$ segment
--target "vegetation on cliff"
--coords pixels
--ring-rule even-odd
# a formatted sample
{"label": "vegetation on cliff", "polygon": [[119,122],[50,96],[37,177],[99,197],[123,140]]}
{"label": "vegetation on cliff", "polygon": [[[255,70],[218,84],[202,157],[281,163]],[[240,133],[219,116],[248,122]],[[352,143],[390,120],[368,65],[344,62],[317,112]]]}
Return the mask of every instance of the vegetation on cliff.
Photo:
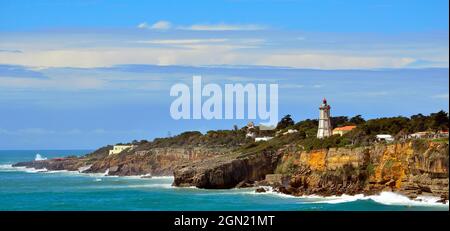
{"label": "vegetation on cliff", "polygon": [[[349,118],[344,116],[331,117],[333,127],[352,125],[358,126],[348,133],[341,136],[336,135],[322,139],[316,139],[318,120],[312,119],[308,119],[295,123],[290,114],[284,116],[273,130],[260,130],[256,126],[256,132],[257,136],[272,136],[276,138],[266,142],[255,142],[250,138],[246,138],[247,126],[240,128],[236,126],[229,130],[212,130],[204,134],[198,131],[188,131],[174,136],[162,138],[157,138],[152,141],[143,140],[130,142],[137,147],[133,150],[142,151],[154,148],[185,147],[223,147],[232,149],[243,154],[257,153],[264,150],[269,151],[277,150],[287,144],[293,144],[302,149],[307,150],[312,150],[337,147],[350,147],[367,146],[374,142],[376,134],[390,134],[394,136],[400,137],[410,133],[427,130],[431,131],[448,130],[449,115],[444,111],[440,111],[427,116],[420,114],[414,115],[410,117],[399,117],[382,118],[366,120],[359,115]],[[108,150],[113,146],[105,146],[86,156],[93,159],[104,158],[107,154]],[[299,132],[283,135],[279,135],[289,130],[294,129]],[[446,140],[440,140],[442,143]]]}
{"label": "vegetation on cliff", "polygon": [[[431,131],[436,132],[442,130],[448,130],[449,126],[449,114],[443,111],[440,111],[427,116],[420,114],[409,117],[394,117],[365,120],[360,115],[350,118],[344,116],[332,117],[332,126],[335,127],[351,125],[356,125],[356,128],[342,136],[336,135],[320,139],[316,138],[318,124],[318,120],[314,120],[308,119],[295,123],[289,115],[282,119],[275,130],[268,131],[264,131],[266,136],[268,132],[273,136],[284,132],[290,129],[295,129],[299,132],[277,137],[267,142],[259,143],[248,143],[240,149],[244,153],[253,153],[265,150],[275,150],[286,144],[294,144],[305,150],[311,150],[338,147],[355,147],[371,145],[375,140],[376,134],[389,134],[399,138],[396,140],[404,140],[407,134],[423,131]],[[441,139],[441,142],[446,141]]]}

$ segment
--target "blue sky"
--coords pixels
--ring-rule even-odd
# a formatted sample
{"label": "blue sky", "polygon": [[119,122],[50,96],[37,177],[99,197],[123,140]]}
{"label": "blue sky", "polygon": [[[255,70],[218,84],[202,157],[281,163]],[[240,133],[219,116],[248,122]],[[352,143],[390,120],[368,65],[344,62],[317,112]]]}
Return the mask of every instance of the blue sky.
{"label": "blue sky", "polygon": [[114,0],[110,1],[100,0],[72,1],[68,0],[54,1],[42,1],[20,0],[16,1],[2,0],[1,18],[2,24],[0,28],[9,31],[35,29],[56,28],[64,29],[68,27],[81,28],[133,28],[137,23],[145,21],[150,22],[165,20],[181,25],[226,23],[231,24],[256,24],[285,29],[296,29],[308,31],[345,32],[401,32],[444,30],[448,30],[448,1],[442,0],[419,1],[397,0],[369,0],[365,1],[351,0],[342,1],[336,0],[323,0],[319,1],[309,0],[260,0],[176,1],[172,0],[164,1],[141,1],[137,0],[125,1]]}
{"label": "blue sky", "polygon": [[448,111],[448,38],[448,1],[340,1],[334,0],[314,1],[302,0],[158,1],[0,1],[0,149],[34,149],[95,148],[105,144],[152,138],[189,130],[225,129],[246,124],[247,120],[207,121],[173,121],[168,113],[172,99],[169,95],[170,87],[177,82],[189,83],[193,74],[203,76],[205,82],[224,83],[278,83],[280,87],[280,116],[291,113],[295,120],[317,117],[317,104],[326,96],[332,105],[332,115],[351,115],[360,114],[367,118],[428,113],[443,109]]}

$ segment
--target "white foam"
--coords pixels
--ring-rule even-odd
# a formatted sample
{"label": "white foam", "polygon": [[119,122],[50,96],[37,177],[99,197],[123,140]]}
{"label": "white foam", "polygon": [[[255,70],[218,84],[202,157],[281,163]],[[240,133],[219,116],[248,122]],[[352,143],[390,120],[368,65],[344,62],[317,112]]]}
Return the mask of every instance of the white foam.
{"label": "white foam", "polygon": [[82,173],[83,172],[91,168],[92,164],[91,165],[83,166],[78,168],[78,172]]}
{"label": "white foam", "polygon": [[0,171],[3,172],[20,171],[30,173],[45,172],[48,170],[46,169],[39,169],[23,167],[24,166],[13,167],[12,165],[8,164],[3,164],[1,165],[0,166]]}
{"label": "white foam", "polygon": [[311,201],[308,202],[310,203],[322,203],[335,204],[353,202],[359,200],[365,200],[370,198],[366,197],[362,194],[352,195],[348,195],[344,194],[340,196],[334,196],[324,197],[312,195],[310,196],[305,196],[301,197]]}
{"label": "white foam", "polygon": [[247,189],[232,189],[226,192],[217,192],[217,194],[240,194],[274,196],[278,197],[294,199],[298,199],[300,203],[314,203],[321,204],[319,203],[334,204],[345,203],[352,202],[360,200],[372,200],[378,203],[388,205],[422,206],[449,206],[448,200],[445,204],[438,202],[441,198],[430,196],[419,196],[415,199],[411,199],[403,195],[397,193],[391,192],[382,192],[378,195],[364,196],[363,194],[349,195],[345,194],[338,196],[330,196],[326,197],[315,195],[299,196],[295,196],[281,193],[276,191],[271,187],[262,187],[267,191],[259,193],[255,192],[255,187]]}
{"label": "white foam", "polygon": [[65,173],[76,174],[79,172],[75,171],[61,170],[51,170],[43,172],[46,173]]}
{"label": "white foam", "polygon": [[45,168],[41,169],[29,168],[23,168],[23,172],[24,171],[28,173],[42,173],[47,172],[49,171]]}
{"label": "white foam", "polygon": [[17,171],[16,167],[14,167],[10,164],[1,164],[0,167],[0,172],[6,172],[13,171]]}
{"label": "white foam", "polygon": [[169,179],[173,180],[174,178],[174,176],[153,176],[149,179]]}
{"label": "white foam", "polygon": [[384,204],[387,205],[397,205],[418,206],[449,206],[449,202],[447,201],[444,205],[443,203],[439,203],[440,198],[436,197],[428,196],[420,196],[413,200],[403,195],[391,192],[383,192],[378,195],[373,196],[369,196],[369,198],[378,203]]}
{"label": "white foam", "polygon": [[47,158],[42,156],[38,153],[37,153],[35,157],[35,161],[47,160]]}
{"label": "white foam", "polygon": [[[240,188],[227,189],[227,191],[218,193],[219,194],[236,194],[257,195],[273,196],[285,198],[300,198],[292,195],[291,195],[280,193],[274,190],[273,187],[269,186],[257,186],[259,187]],[[256,192],[256,189],[259,188],[264,188],[265,192]]]}
{"label": "white foam", "polygon": [[28,168],[23,166],[19,166],[15,167],[10,164],[4,164],[0,165],[0,171],[5,172],[17,171],[21,171],[30,173],[45,172],[48,170],[46,168],[42,169]]}
{"label": "white foam", "polygon": [[390,205],[418,206],[448,206],[448,200],[446,204],[440,203],[437,201],[441,198],[429,196],[420,196],[415,199],[411,199],[403,195],[397,193],[391,192],[382,192],[377,195],[365,196],[362,194],[352,195],[348,195],[344,194],[340,196],[335,196],[323,197],[315,195],[306,196],[302,196],[298,198],[306,199],[305,203],[320,203],[335,204],[353,202],[359,200],[369,200],[369,199],[381,204]]}
{"label": "white foam", "polygon": [[[95,177],[95,181],[102,181],[101,177],[102,178],[115,178],[134,179],[139,180],[137,179],[148,181],[157,180],[165,182],[170,179],[170,183],[163,183],[157,184],[159,183],[140,185],[136,185],[124,186],[127,187],[145,187],[166,188],[172,188],[172,182],[174,178],[173,176],[154,176],[150,178],[141,178],[144,176],[148,176],[147,174],[143,175],[129,176],[125,176],[109,175],[109,168],[103,173],[84,173],[79,171],[57,170],[48,170],[45,168],[41,169],[29,168],[21,166],[19,167],[14,167],[10,164],[0,164],[0,171],[18,171],[30,173],[54,174],[68,174],[84,176]],[[86,166],[86,170],[89,166]],[[84,168],[81,170],[85,170]]]}
{"label": "white foam", "polygon": [[147,177],[152,175],[148,174],[145,174],[143,175],[126,176],[122,176],[123,178],[134,179],[141,179],[150,180],[152,179],[157,180],[155,179],[162,180],[172,180],[175,178],[172,176],[157,176]]}

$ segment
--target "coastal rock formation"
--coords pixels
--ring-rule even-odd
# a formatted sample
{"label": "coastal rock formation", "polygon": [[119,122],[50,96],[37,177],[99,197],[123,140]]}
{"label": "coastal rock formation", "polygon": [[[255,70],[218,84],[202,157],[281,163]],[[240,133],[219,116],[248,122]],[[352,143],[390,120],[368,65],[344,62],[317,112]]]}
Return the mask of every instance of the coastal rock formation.
{"label": "coastal rock formation", "polygon": [[174,172],[174,186],[195,186],[200,188],[217,189],[232,188],[238,185],[242,185],[264,179],[265,175],[272,173],[276,166],[281,153],[271,152],[263,152],[257,155],[243,156],[236,154],[218,156],[214,158],[208,159],[177,167]]}
{"label": "coastal rock formation", "polygon": [[295,195],[314,194],[327,196],[332,195],[364,193],[371,194],[383,191],[397,191],[413,199],[419,195],[429,195],[438,196],[444,199],[448,199],[448,144],[440,143],[415,141],[388,145],[378,144],[368,147],[349,149],[345,148],[324,150],[309,152],[304,151],[288,153],[284,155],[277,172],[292,176],[288,186],[278,188],[281,192]]}
{"label": "coastal rock formation", "polygon": [[448,200],[448,143],[425,142],[417,140],[408,142],[392,144],[375,144],[369,147],[347,148],[336,148],[308,151],[295,147],[287,146],[275,152],[265,152],[244,156],[238,154],[218,157],[175,168],[174,175],[174,186],[195,186],[201,188],[226,188],[239,187],[244,182],[256,185],[266,185],[275,186],[277,190],[283,193],[295,195],[308,195],[313,194],[325,196],[347,194],[353,195],[359,193],[372,194],[384,191],[396,191],[413,198],[419,195],[429,195],[438,196],[445,200]]}
{"label": "coastal rock formation", "polygon": [[13,165],[15,167],[25,167],[39,169],[43,169],[57,171],[59,170],[78,171],[78,169],[84,166],[84,161],[86,160],[75,158],[54,158],[56,159],[43,160],[20,162]]}
{"label": "coastal rock formation", "polygon": [[190,147],[178,148],[152,148],[143,150],[139,148],[113,155],[107,155],[112,146],[107,148],[103,148],[85,156],[79,157],[61,158],[38,161],[19,162],[12,166],[20,166],[38,169],[58,170],[81,171],[85,173],[103,173],[107,172],[108,175],[126,176],[135,175],[144,175],[163,176],[172,175],[174,168],[186,162],[212,157],[227,152],[227,149],[223,148]]}
{"label": "coastal rock formation", "polygon": [[85,172],[104,172],[109,169],[108,175],[128,176],[129,175],[141,175],[150,174],[155,176],[172,175],[173,169],[177,166],[185,162],[211,157],[226,151],[220,149],[200,148],[199,147],[193,148],[185,147],[187,148],[154,148],[147,150],[134,150],[129,153],[122,153],[118,155],[110,155],[103,159],[97,161]]}
{"label": "coastal rock formation", "polygon": [[411,141],[389,144],[374,144],[370,146],[351,148],[332,148],[307,151],[301,146],[286,144],[280,148],[262,149],[247,154],[225,147],[194,147],[190,146],[174,147],[150,147],[142,145],[119,154],[107,155],[113,146],[107,146],[81,157],[70,157],[17,163],[13,166],[22,166],[38,169],[78,171],[88,173],[105,173],[118,176],[139,175],[174,175],[174,186],[191,186],[210,189],[226,189],[236,187],[269,186],[280,192],[297,196],[314,194],[323,196],[347,194],[374,194],[383,191],[395,191],[414,198],[420,195],[430,195],[442,197],[442,201],[448,200],[448,185],[449,151],[447,143],[422,140]]}

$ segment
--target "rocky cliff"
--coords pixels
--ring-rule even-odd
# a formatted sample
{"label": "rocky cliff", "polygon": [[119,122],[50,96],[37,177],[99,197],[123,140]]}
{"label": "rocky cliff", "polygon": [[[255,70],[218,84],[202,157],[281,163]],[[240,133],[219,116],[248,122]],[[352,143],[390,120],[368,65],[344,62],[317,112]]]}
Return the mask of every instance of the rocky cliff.
{"label": "rocky cliff", "polygon": [[263,152],[257,155],[251,155],[247,156],[234,153],[234,154],[218,156],[217,157],[195,162],[190,164],[182,165],[175,168],[174,175],[175,177],[173,185],[177,186],[195,186],[201,188],[219,189],[222,188],[232,188],[236,186],[242,186],[250,184],[256,181],[263,180],[267,174],[272,173],[278,162],[279,154],[272,152]]}
{"label": "rocky cliff", "polygon": [[[309,151],[305,151],[298,147],[288,145],[275,151],[266,151],[249,155],[228,155],[177,167],[174,172],[174,186],[194,186],[202,188],[229,188],[250,185],[274,185],[279,192],[295,195],[315,194],[320,195],[334,195],[363,193],[368,194],[377,193],[381,191],[396,191],[407,195],[412,198],[424,194],[439,196],[444,200],[448,199],[448,144],[417,140],[393,144],[375,144],[369,147],[347,148],[334,148]],[[274,182],[265,179],[266,174],[281,174],[286,181]]]}
{"label": "rocky cliff", "polygon": [[13,166],[21,166],[38,169],[79,171],[86,173],[103,173],[108,172],[108,175],[116,175],[120,176],[135,175],[151,175],[155,176],[172,175],[174,168],[184,163],[212,157],[228,152],[228,148],[192,147],[162,148],[154,148],[144,149],[139,147],[113,155],[107,155],[112,146],[108,146],[85,156],[79,157],[62,158],[45,160],[24,162],[17,163]]}
{"label": "rocky cliff", "polygon": [[37,161],[22,162],[14,165],[51,170],[68,170],[89,173],[106,173],[119,176],[134,175],[174,175],[174,186],[195,186],[200,188],[219,189],[264,185],[274,186],[280,192],[293,195],[333,195],[362,193],[371,194],[383,191],[396,191],[413,198],[419,195],[428,195],[439,196],[444,200],[448,200],[448,185],[449,151],[447,143],[421,140],[414,140],[392,144],[375,144],[366,147],[348,148],[334,148],[306,151],[301,145],[287,144],[281,146],[274,146],[270,143],[254,146],[253,151],[245,154],[242,150],[223,147],[194,147],[190,146],[172,147],[151,147],[143,145],[114,155],[107,155],[112,146],[101,148],[90,154],[80,157],[71,157]]}

